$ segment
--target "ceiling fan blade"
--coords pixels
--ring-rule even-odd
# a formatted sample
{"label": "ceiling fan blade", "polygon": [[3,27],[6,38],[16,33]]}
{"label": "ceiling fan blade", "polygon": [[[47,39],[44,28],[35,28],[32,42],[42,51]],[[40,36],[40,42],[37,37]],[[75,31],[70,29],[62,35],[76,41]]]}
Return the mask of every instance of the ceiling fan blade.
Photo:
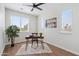
{"label": "ceiling fan blade", "polygon": [[33,11],[35,9],[33,8],[30,10]]}
{"label": "ceiling fan blade", "polygon": [[42,10],[41,8],[37,7],[36,6],[37,9]]}
{"label": "ceiling fan blade", "polygon": [[33,5],[23,5],[26,6],[33,7]]}
{"label": "ceiling fan blade", "polygon": [[35,5],[37,6],[39,6],[46,3],[39,3],[37,4]]}

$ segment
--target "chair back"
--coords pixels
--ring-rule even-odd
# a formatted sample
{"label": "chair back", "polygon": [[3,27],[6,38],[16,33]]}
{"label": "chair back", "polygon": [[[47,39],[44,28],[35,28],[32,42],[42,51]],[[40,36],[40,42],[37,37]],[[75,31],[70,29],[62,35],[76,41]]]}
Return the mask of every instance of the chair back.
{"label": "chair back", "polygon": [[32,33],[32,36],[37,36],[39,34],[37,33]]}
{"label": "chair back", "polygon": [[41,38],[43,34],[41,33],[39,33],[39,34]]}

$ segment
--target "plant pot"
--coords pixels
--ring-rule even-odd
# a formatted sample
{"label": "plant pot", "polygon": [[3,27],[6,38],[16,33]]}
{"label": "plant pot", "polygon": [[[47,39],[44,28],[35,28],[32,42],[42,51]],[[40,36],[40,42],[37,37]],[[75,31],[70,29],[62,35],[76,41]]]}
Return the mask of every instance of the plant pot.
{"label": "plant pot", "polygon": [[14,47],[14,44],[11,44],[11,47]]}

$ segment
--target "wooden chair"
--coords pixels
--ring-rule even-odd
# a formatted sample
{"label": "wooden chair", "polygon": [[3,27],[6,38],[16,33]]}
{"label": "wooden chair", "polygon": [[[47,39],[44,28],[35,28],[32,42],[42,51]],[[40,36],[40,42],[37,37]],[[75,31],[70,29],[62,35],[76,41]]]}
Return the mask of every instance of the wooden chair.
{"label": "wooden chair", "polygon": [[34,42],[36,42],[38,47],[38,39],[37,36],[38,38],[38,33],[32,33],[32,43],[31,47],[32,47]]}
{"label": "wooden chair", "polygon": [[43,40],[44,38],[42,33],[39,33],[39,37],[41,38],[39,38],[41,42],[43,48],[44,50],[44,46],[43,43],[44,43]]}

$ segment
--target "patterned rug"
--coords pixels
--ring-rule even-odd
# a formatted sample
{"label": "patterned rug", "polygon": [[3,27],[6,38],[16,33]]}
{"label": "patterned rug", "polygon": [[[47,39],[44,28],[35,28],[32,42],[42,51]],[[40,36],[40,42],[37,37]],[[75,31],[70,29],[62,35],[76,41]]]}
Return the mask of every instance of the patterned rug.
{"label": "patterned rug", "polygon": [[38,45],[38,47],[35,43],[32,48],[30,43],[29,45],[28,43],[27,50],[26,48],[26,44],[22,45],[20,49],[17,51],[16,56],[18,56],[25,55],[34,54],[47,53],[52,53],[51,49],[49,48],[47,44],[44,43],[44,49],[43,49],[41,44]]}

